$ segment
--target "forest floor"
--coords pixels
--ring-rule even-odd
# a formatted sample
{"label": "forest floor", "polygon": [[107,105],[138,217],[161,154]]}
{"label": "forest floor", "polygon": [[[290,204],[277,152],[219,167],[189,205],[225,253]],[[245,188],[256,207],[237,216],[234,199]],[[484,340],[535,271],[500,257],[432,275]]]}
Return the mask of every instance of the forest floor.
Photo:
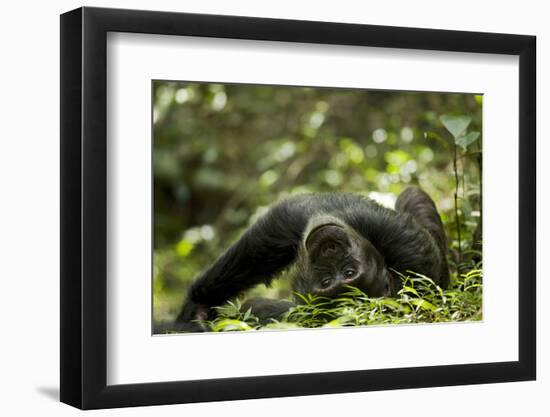
{"label": "forest floor", "polygon": [[213,331],[277,330],[288,329],[321,328],[355,326],[472,321],[482,321],[482,270],[480,265],[464,272],[452,274],[450,288],[443,290],[427,277],[418,275],[402,276],[402,287],[395,298],[370,298],[358,289],[350,287],[347,293],[336,299],[329,299],[317,297],[296,295],[301,298],[301,303],[284,315],[281,320],[271,320],[267,323],[263,323],[253,315],[251,310],[242,311],[240,300],[235,300],[217,308],[218,312],[217,318],[209,323]]}

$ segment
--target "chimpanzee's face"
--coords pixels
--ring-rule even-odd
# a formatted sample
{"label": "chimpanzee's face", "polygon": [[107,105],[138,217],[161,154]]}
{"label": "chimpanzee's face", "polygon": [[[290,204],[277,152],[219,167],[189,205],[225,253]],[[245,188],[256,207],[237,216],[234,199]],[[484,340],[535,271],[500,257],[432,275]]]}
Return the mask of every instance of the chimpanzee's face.
{"label": "chimpanzee's face", "polygon": [[325,297],[335,297],[349,290],[345,286],[357,287],[371,297],[386,296],[391,295],[392,291],[391,279],[385,267],[383,257],[370,242],[350,227],[337,218],[324,216],[311,222],[306,232],[300,249],[298,259],[299,281],[297,291]]}

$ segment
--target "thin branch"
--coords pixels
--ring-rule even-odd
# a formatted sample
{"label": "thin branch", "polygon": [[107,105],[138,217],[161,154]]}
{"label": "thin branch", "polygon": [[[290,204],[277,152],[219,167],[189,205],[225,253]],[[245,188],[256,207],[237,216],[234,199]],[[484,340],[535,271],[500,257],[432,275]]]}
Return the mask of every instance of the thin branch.
{"label": "thin branch", "polygon": [[458,257],[459,257],[458,261],[459,265],[462,261],[462,254],[461,235],[460,222],[458,208],[458,204],[459,180],[457,164],[457,147],[458,146],[454,145],[454,151],[453,166],[455,178],[455,190],[454,194],[455,216],[458,245]]}

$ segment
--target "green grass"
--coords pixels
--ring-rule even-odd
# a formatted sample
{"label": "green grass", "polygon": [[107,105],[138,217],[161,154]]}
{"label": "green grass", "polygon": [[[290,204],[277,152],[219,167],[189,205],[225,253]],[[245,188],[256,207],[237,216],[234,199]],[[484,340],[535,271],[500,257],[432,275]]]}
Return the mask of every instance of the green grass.
{"label": "green grass", "polygon": [[450,289],[443,290],[427,277],[415,274],[401,277],[403,285],[396,298],[371,298],[356,288],[348,287],[349,291],[336,300],[320,297],[296,295],[301,298],[303,303],[292,309],[279,321],[274,320],[264,325],[249,311],[241,312],[241,301],[235,300],[217,308],[218,317],[209,323],[213,331],[231,331],[318,328],[328,328],[355,326],[470,321],[478,321],[482,319],[482,270],[476,268],[460,274],[453,274]]}

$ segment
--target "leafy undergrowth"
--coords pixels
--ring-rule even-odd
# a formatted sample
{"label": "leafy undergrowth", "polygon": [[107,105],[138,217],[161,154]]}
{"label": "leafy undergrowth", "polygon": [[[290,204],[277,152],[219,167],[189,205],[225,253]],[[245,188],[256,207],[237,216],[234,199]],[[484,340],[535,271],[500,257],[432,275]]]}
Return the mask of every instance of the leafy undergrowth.
{"label": "leafy undergrowth", "polygon": [[468,321],[478,321],[482,319],[482,269],[473,269],[465,273],[453,277],[451,288],[443,290],[430,279],[422,275],[401,276],[403,285],[396,298],[370,298],[358,289],[350,287],[348,292],[336,299],[297,295],[303,303],[293,308],[283,316],[281,321],[272,320],[268,323],[261,324],[259,319],[253,315],[251,311],[241,312],[241,301],[229,302],[218,308],[218,317],[210,323],[212,331],[275,330],[309,328],[399,324]]}

